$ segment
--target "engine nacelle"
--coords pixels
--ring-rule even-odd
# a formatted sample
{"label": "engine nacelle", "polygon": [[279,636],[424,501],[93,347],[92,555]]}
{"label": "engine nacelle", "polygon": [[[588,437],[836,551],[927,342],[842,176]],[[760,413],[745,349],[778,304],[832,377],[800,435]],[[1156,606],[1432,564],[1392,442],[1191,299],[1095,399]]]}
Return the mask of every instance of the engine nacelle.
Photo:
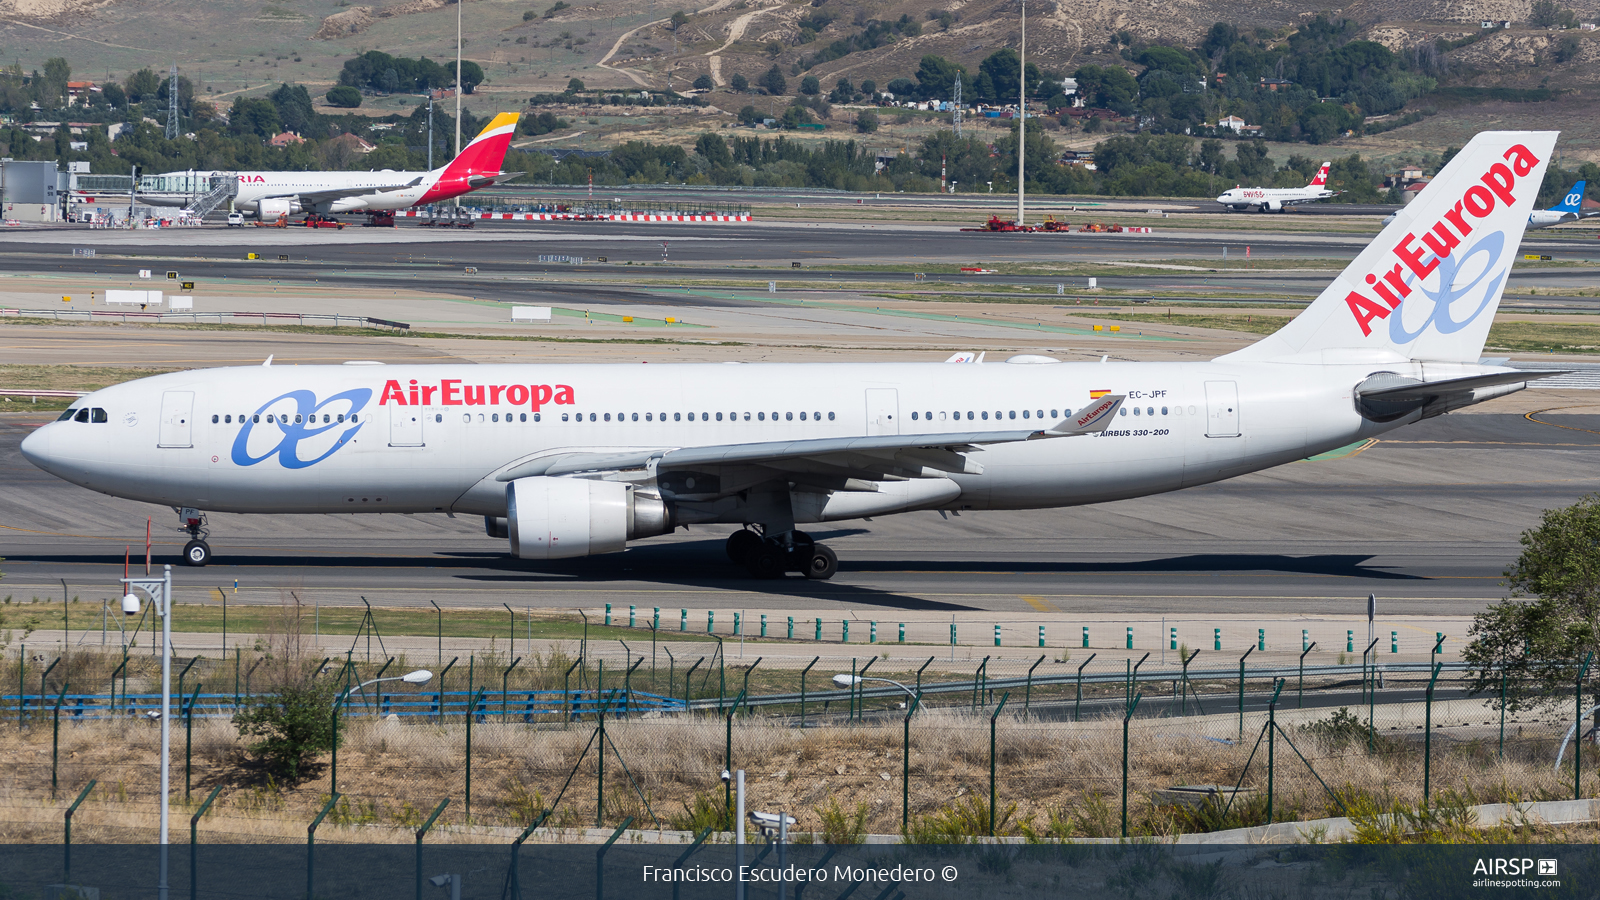
{"label": "engine nacelle", "polygon": [[263,221],[275,220],[280,216],[289,216],[292,211],[292,201],[288,199],[262,199],[257,202],[257,218]]}
{"label": "engine nacelle", "polygon": [[671,532],[671,512],[660,498],[644,494],[626,483],[539,476],[513,480],[507,487],[507,514],[505,520],[513,556],[529,559],[562,559],[622,551],[627,540]]}

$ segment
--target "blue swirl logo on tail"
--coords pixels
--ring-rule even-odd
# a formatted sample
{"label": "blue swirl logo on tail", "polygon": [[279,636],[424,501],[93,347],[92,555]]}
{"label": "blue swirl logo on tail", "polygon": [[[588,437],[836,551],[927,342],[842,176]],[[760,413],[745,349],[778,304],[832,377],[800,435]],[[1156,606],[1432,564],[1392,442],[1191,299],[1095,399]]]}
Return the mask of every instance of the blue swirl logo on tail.
{"label": "blue swirl logo on tail", "polygon": [[[1416,284],[1417,292],[1403,302],[1401,311],[1417,302],[1419,294],[1432,300],[1433,308],[1414,331],[1408,331],[1403,324],[1404,314],[1398,314],[1391,318],[1390,338],[1393,343],[1403,345],[1415,340],[1432,324],[1440,334],[1450,334],[1460,331],[1478,318],[1496,298],[1509,266],[1494,273],[1493,267],[1501,258],[1507,240],[1503,232],[1493,232],[1482,237],[1465,253],[1453,253],[1439,260],[1437,289],[1431,290],[1420,284]],[[1451,305],[1478,289],[1482,285],[1482,300],[1470,314],[1459,320],[1452,316]],[[1475,256],[1487,254],[1487,258],[1475,277],[1462,286],[1455,286],[1456,277]],[[1408,282],[1415,283],[1415,278],[1407,278]]]}
{"label": "blue swirl logo on tail", "polygon": [[[314,393],[307,390],[291,391],[266,402],[246,421],[236,437],[231,450],[231,460],[238,466],[252,466],[276,456],[283,467],[291,469],[303,469],[326,459],[343,446],[364,426],[365,422],[351,421],[371,401],[372,389],[358,388],[334,395],[319,403]],[[312,459],[300,459],[299,448],[301,442],[328,434],[343,429],[328,449]],[[251,436],[258,426],[278,429],[278,441],[264,453],[253,456],[250,451]],[[296,411],[292,414],[266,412],[285,400],[293,401]],[[323,409],[338,405],[341,415],[329,413],[327,422],[318,422]]]}

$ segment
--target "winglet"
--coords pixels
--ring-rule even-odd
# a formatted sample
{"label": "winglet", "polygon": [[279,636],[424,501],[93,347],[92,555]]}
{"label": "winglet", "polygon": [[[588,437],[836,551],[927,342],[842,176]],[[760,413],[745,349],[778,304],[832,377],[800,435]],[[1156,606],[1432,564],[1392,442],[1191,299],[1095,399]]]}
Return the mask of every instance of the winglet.
{"label": "winglet", "polygon": [[1066,436],[1097,433],[1105,430],[1117,413],[1126,395],[1107,395],[1096,400],[1067,418],[1041,433],[1045,436]]}
{"label": "winglet", "polygon": [[275,354],[273,355],[269,355],[262,364],[263,367],[270,367],[274,358]]}

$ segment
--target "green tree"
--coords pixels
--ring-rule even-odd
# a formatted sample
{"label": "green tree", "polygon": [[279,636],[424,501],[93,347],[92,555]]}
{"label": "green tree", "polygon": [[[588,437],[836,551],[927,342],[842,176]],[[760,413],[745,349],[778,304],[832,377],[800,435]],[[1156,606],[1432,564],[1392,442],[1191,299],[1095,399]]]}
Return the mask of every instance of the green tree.
{"label": "green tree", "polygon": [[761,77],[759,85],[771,95],[776,96],[781,96],[785,94],[787,89],[787,82],[778,66],[774,65]]}
{"label": "green tree", "polygon": [[696,145],[696,153],[706,160],[711,166],[716,167],[726,166],[732,164],[732,158],[726,142],[721,136],[714,133],[707,132],[702,134],[698,139]]}
{"label": "green tree", "polygon": [[746,105],[739,110],[737,118],[740,125],[755,125],[761,121],[762,117],[753,105]]}
{"label": "green tree", "polygon": [[864,110],[857,113],[855,122],[857,130],[861,133],[866,134],[875,133],[878,129],[880,122],[877,113],[871,110]]}
{"label": "green tree", "polygon": [[42,89],[42,102],[47,106],[53,107],[64,105],[67,98],[67,85],[72,72],[66,58],[54,57],[45,61]]}
{"label": "green tree", "polygon": [[[280,118],[286,129],[300,133],[308,133],[316,118],[312,100],[306,88],[302,84],[291,85],[284,83],[269,98],[278,110]],[[354,107],[359,106],[361,99],[360,92],[347,88],[355,93],[354,103],[340,103],[330,99],[330,105]]]}
{"label": "green tree", "polygon": [[144,68],[130,75],[124,83],[124,88],[128,101],[132,103],[141,103],[149,99],[155,98],[162,85],[162,80],[151,68]]}
{"label": "green tree", "polygon": [[574,77],[569,80],[565,91],[570,94],[574,94],[583,92],[587,89],[584,83],[581,79]]}
{"label": "green tree", "polygon": [[748,91],[750,86],[748,79],[743,75],[739,73],[735,73],[730,76],[729,82],[734,91],[742,93]]}
{"label": "green tree", "polygon": [[329,90],[325,96],[328,103],[333,106],[343,108],[356,108],[360,106],[363,98],[359,90],[351,86],[339,85]]}
{"label": "green tree", "polygon": [[[1544,511],[1538,526],[1521,533],[1522,554],[1504,574],[1512,595],[1475,616],[1462,657],[1474,668],[1473,693],[1491,693],[1498,704],[1502,670],[1507,674],[1507,708],[1514,711],[1570,701],[1577,671],[1587,655],[1600,650],[1600,495],[1590,494],[1568,507]],[[1590,676],[1600,674],[1592,664]]]}
{"label": "green tree", "polygon": [[709,74],[702,74],[695,79],[692,86],[695,90],[708,91],[715,89],[715,83]]}
{"label": "green tree", "polygon": [[315,757],[334,748],[335,738],[332,720],[332,706],[337,697],[337,683],[331,679],[320,681],[308,677],[290,680],[271,693],[256,695],[232,719],[241,737],[251,739],[248,749],[259,756],[272,775],[296,782],[306,777]]}
{"label": "green tree", "polygon": [[806,75],[801,81],[800,88],[800,92],[808,96],[814,96],[820,93],[821,87],[820,80],[816,77],[812,75]]}
{"label": "green tree", "polygon": [[670,18],[671,25],[675,31],[688,23],[689,17],[687,13],[682,10],[678,10],[673,13]]}

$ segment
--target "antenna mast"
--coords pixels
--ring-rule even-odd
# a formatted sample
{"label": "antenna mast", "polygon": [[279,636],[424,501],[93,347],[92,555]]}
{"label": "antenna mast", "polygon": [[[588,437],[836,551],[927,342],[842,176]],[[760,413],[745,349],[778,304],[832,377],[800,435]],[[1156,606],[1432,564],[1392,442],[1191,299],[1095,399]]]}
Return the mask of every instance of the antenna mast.
{"label": "antenna mast", "polygon": [[1021,40],[1019,58],[1019,108],[1018,131],[1018,187],[1016,224],[1020,227],[1024,224],[1024,174],[1026,119],[1025,57],[1026,49],[1026,0],[1021,1]]}
{"label": "antenna mast", "polygon": [[175,62],[171,66],[169,72],[168,95],[168,114],[165,132],[165,137],[169,140],[175,140],[179,134],[179,96],[178,69]]}
{"label": "antenna mast", "polygon": [[962,82],[961,75],[958,71],[954,84],[952,101],[954,134],[958,138],[962,137],[963,129],[962,98]]}

